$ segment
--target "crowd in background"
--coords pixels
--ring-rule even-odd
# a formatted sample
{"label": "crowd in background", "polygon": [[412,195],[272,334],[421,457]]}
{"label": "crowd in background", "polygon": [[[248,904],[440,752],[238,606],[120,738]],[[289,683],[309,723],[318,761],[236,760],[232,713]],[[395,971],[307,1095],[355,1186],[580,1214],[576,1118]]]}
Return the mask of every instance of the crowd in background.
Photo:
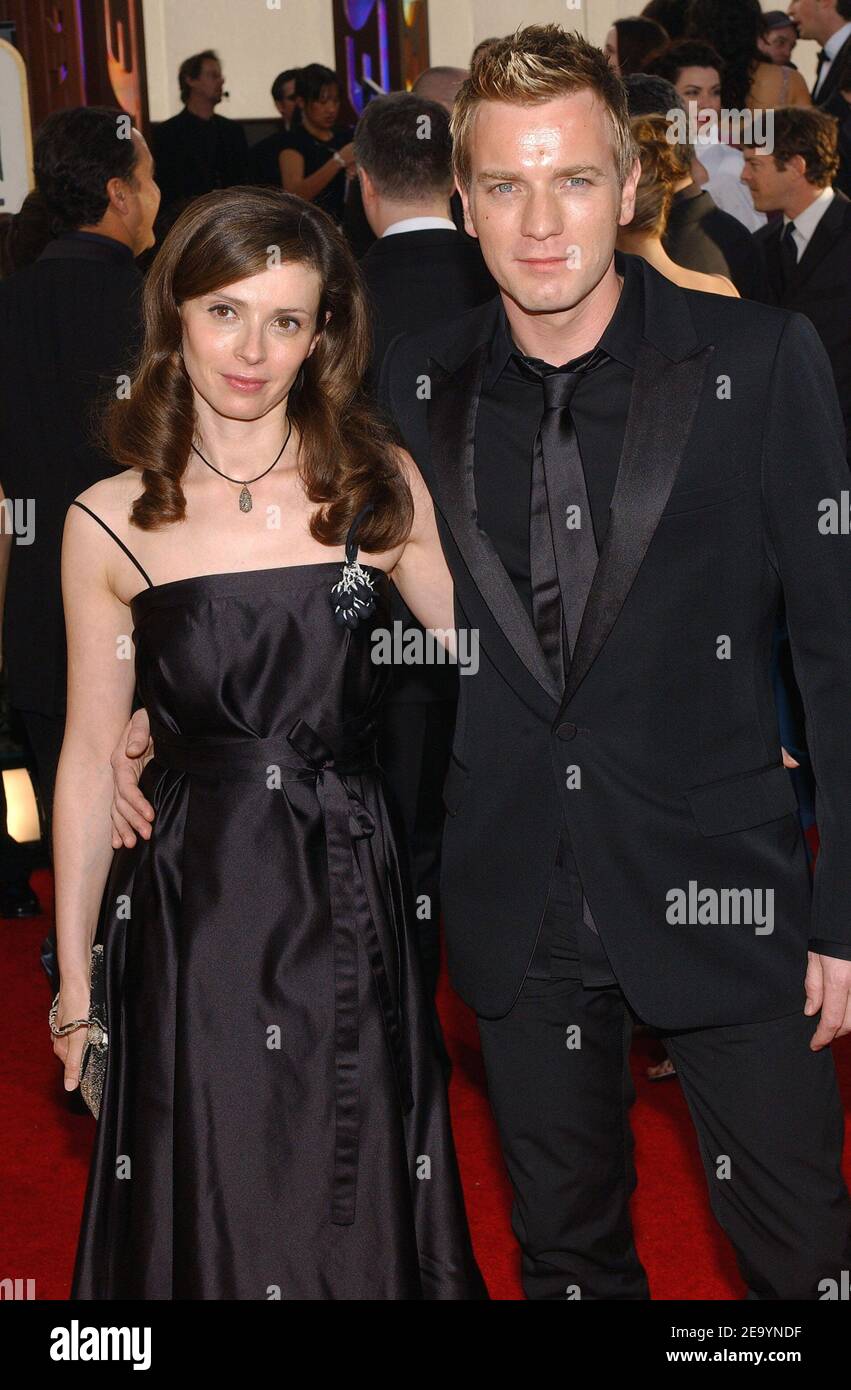
{"label": "crowd in background", "polygon": [[[3,535],[1,584],[6,588],[5,661],[9,698],[33,755],[48,841],[53,787],[64,722],[65,658],[59,570],[62,521],[72,498],[112,469],[91,428],[99,392],[127,370],[140,339],[140,283],[168,229],[191,200],[216,188],[252,183],[274,186],[318,205],[340,226],[360,264],[373,307],[372,385],[392,337],[459,315],[497,293],[474,236],[468,234],[451,167],[450,113],[466,69],[436,66],[421,74],[411,91],[372,97],[354,126],[340,122],[344,91],[337,73],[320,63],[280,71],[270,86],[278,127],[251,146],[240,123],[218,114],[226,80],[220,55],[208,48],[185,59],[178,74],[181,111],[153,129],[150,147],[138,131],[130,142],[114,139],[116,112],[90,107],[52,114],[35,136],[35,188],[19,213],[0,224],[0,453],[4,496],[36,498],[40,543],[24,548]],[[619,249],[644,258],[663,275],[686,288],[773,303],[809,315],[828,351],[848,432],[851,436],[851,141],[851,0],[791,0],[788,11],[761,12],[758,0],[650,0],[640,16],[616,20],[604,40],[607,58],[624,79],[642,170],[634,219],[620,231]],[[451,668],[427,674],[408,668],[400,672],[387,710],[387,761],[392,763],[416,706],[436,729],[444,758],[451,734],[455,689]],[[408,818],[417,888],[438,903],[441,759],[426,760],[409,785]],[[0,833],[0,916],[33,914],[39,905],[16,860],[14,842]],[[791,683],[785,685],[784,742],[796,762],[807,765]],[[820,45],[818,78],[811,93],[791,60],[799,41]],[[423,955],[435,986],[437,961],[437,912],[423,930]],[[758,120],[728,129],[729,112],[773,117],[769,143]],[[676,112],[687,118],[682,138],[671,138]],[[808,815],[806,782],[800,781],[802,814]],[[493,39],[485,39],[470,56],[473,64]],[[417,138],[425,117],[430,138]]]}

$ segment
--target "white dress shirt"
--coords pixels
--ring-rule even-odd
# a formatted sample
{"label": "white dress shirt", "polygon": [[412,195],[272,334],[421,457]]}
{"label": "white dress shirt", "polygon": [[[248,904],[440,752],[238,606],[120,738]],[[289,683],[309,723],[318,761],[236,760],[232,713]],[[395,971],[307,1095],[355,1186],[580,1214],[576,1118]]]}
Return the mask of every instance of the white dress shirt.
{"label": "white dress shirt", "polygon": [[819,194],[810,205],[793,219],[783,214],[783,231],[791,220],[795,223],[792,238],[797,248],[797,260],[800,260],[818,225],[834,198],[834,189],[828,185]]}
{"label": "white dress shirt", "polygon": [[457,230],[456,224],[450,219],[438,216],[416,216],[397,221],[389,225],[382,234],[383,237],[393,234],[401,233],[429,228],[437,228]]}

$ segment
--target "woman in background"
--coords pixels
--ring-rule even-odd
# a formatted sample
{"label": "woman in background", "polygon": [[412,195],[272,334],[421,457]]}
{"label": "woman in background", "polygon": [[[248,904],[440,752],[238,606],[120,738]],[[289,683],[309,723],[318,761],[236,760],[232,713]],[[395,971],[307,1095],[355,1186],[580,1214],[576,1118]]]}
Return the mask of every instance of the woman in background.
{"label": "woman in background", "polygon": [[669,257],[662,244],[674,192],[691,181],[691,156],[687,147],[669,142],[667,117],[660,115],[635,117],[630,124],[633,137],[638,145],[642,170],[637,190],[634,217],[629,224],[620,228],[617,243],[618,250],[642,257],[665,277],[684,288],[738,297],[736,286],[725,276],[700,272],[680,266]]}

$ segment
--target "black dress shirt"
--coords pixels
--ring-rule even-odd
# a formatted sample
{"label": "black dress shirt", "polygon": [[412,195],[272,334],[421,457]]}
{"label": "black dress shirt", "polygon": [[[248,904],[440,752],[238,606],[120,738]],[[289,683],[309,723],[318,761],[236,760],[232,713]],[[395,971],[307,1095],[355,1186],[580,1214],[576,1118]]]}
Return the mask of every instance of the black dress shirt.
{"label": "black dress shirt", "polygon": [[[519,366],[518,357],[539,368],[545,364],[520,352],[513,340],[503,305],[484,372],[476,429],[474,481],[479,525],[488,534],[532,621],[533,615],[529,555],[529,528],[533,446],[544,408],[542,383]],[[643,288],[638,263],[616,256],[616,270],[625,278],[615,311],[597,344],[608,356],[596,369],[580,379],[571,402],[571,416],[577,433],[598,550],[602,545],[608,526],[610,505],[617,476],[631,394],[634,369],[643,328]],[[614,977],[599,936],[583,920],[581,887],[566,830],[563,834],[544,923],[530,974],[548,975],[550,961],[558,976],[582,979],[587,986],[614,983]]]}
{"label": "black dress shirt", "polygon": [[152,129],[152,149],[154,160],[154,177],[161,190],[162,199],[157,221],[158,241],[189,201],[217,189],[246,183],[248,149],[245,134],[240,122],[215,114],[205,120],[185,108],[181,112]]}

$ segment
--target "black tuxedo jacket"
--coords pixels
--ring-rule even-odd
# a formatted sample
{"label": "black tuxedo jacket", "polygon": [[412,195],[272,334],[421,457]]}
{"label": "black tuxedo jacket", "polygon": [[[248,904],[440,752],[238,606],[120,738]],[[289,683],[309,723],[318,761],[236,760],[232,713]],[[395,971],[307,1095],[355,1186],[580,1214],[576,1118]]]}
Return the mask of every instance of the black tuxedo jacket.
{"label": "black tuxedo jacket", "polygon": [[[399,333],[423,330],[464,312],[494,296],[497,287],[484,263],[478,241],[450,228],[423,228],[376,239],[360,261],[371,304],[374,341],[371,379],[377,383],[386,347]],[[398,666],[393,667],[388,702],[424,702],[455,700],[457,692],[457,672],[453,666]],[[392,620],[401,622],[404,630],[420,627],[394,586],[392,590]]]}
{"label": "black tuxedo jacket", "polygon": [[498,289],[485,264],[477,241],[449,228],[423,228],[376,239],[360,261],[371,303],[374,336],[373,371],[377,381],[385,351],[390,341],[401,333],[422,330],[447,320],[493,297]]}
{"label": "black tuxedo jacket", "polygon": [[836,117],[839,123],[838,137],[839,169],[834,180],[834,186],[851,197],[851,106],[842,95],[843,90],[851,89],[851,38],[844,43],[831,66],[822,89],[814,100],[819,108]]}
{"label": "black tuxedo jacket", "polygon": [[60,580],[61,541],[66,513],[72,499],[94,482],[115,472],[115,465],[97,445],[98,403],[116,392],[116,376],[129,372],[141,337],[140,304],[142,278],[130,253],[117,243],[61,237],[49,243],[39,259],[0,284],[0,481],[7,496],[34,504],[35,524],[33,544],[12,543],[5,615],[5,649],[10,701],[14,706],[59,718],[64,713],[66,696],[65,629]]}
{"label": "black tuxedo jacket", "polygon": [[789,285],[784,289],[780,262],[781,218],[753,232],[754,241],[763,255],[773,299],[781,307],[806,314],[817,330],[830,359],[850,446],[851,442],[851,201],[837,190],[833,201],[819,223],[796,268]]}
{"label": "black tuxedo jacket", "polygon": [[[587,899],[624,992],[639,1015],[655,1025],[682,1027],[762,1020],[803,1008],[807,937],[851,944],[851,738],[851,541],[819,531],[820,504],[849,488],[842,423],[824,350],[809,321],[769,306],[679,289],[634,257],[616,256],[620,273],[641,275],[645,300],[643,337],[608,529],[564,691],[556,684],[517,592],[475,516],[474,433],[481,378],[498,308],[496,299],[442,329],[395,341],[385,359],[381,392],[433,494],[440,537],[455,583],[457,625],[479,632],[479,673],[461,676],[453,756],[446,781],[441,890],[451,979],[463,998],[487,1018],[510,1011],[529,966],[543,916],[562,823],[567,825]],[[813,901],[790,778],[783,767],[770,678],[770,653],[777,612],[784,596],[796,671],[808,712],[822,842]],[[675,925],[668,920],[671,890],[688,891],[773,889],[773,931],[757,935],[753,925]],[[567,786],[570,767],[580,769],[581,787]]]}
{"label": "black tuxedo jacket", "polygon": [[813,96],[814,103],[822,108],[826,107],[833,97],[838,94],[843,87],[851,86],[851,37],[846,40],[831,64],[822,86],[819,90],[817,96]]}

